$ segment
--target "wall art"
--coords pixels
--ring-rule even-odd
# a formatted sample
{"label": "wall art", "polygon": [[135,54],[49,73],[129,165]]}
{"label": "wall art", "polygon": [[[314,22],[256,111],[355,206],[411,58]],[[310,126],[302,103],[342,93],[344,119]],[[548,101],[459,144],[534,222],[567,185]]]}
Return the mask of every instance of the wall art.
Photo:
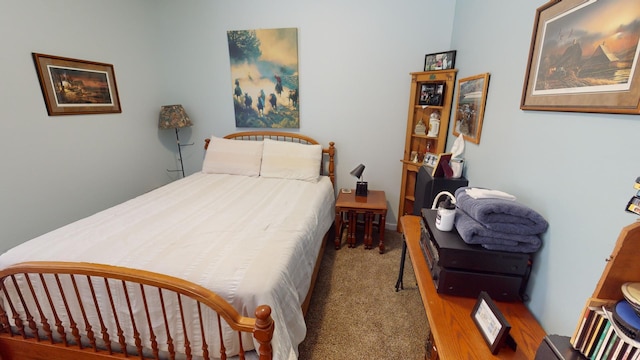
{"label": "wall art", "polygon": [[640,7],[637,0],[610,0],[604,1],[582,0],[553,0],[537,9],[535,19],[520,109],[529,110],[640,114],[640,72],[638,68],[640,31]]}
{"label": "wall art", "polygon": [[120,113],[121,111],[113,65],[109,64],[42,54],[32,53],[33,58],[47,109],[49,115],[99,114],[104,113]]}
{"label": "wall art", "polygon": [[463,133],[463,139],[479,145],[482,127],[490,74],[488,73],[481,74],[461,79],[458,81],[457,102],[454,115],[455,117],[453,133],[456,137]]}
{"label": "wall art", "polygon": [[227,32],[231,68],[232,88],[236,127],[259,128],[300,128],[299,109],[298,39],[297,28],[280,28],[278,29],[243,30]]}

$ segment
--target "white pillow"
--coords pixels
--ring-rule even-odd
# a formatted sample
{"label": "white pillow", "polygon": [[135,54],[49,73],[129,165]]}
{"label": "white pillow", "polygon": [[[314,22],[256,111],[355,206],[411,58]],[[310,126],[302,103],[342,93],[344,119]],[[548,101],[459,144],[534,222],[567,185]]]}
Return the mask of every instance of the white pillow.
{"label": "white pillow", "polygon": [[207,173],[213,173],[252,176],[255,177],[259,176],[260,170],[263,147],[263,141],[249,141],[226,139],[213,136],[206,151],[202,172]]}
{"label": "white pillow", "polygon": [[260,177],[273,178],[279,178],[301,180],[313,182],[318,181],[322,156],[322,147],[319,145],[312,145],[297,143],[277,141],[265,138],[261,164]]}

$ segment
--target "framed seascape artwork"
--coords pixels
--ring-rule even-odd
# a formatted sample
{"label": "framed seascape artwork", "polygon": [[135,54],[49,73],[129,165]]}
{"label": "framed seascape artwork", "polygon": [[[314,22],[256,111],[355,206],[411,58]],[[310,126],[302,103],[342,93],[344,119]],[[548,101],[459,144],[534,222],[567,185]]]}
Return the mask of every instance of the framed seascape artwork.
{"label": "framed seascape artwork", "polygon": [[633,114],[640,114],[640,72],[638,68],[640,48],[640,7],[637,0],[552,0],[537,9],[534,24],[520,107],[524,110],[533,110]]}
{"label": "framed seascape artwork", "polygon": [[232,89],[236,127],[245,128],[300,128],[299,108],[298,47],[298,33],[296,28],[281,28],[277,29],[241,30],[227,32],[231,69]]}
{"label": "framed seascape artwork", "polygon": [[424,71],[442,70],[451,69],[455,68],[455,64],[456,50],[451,51],[429,54],[425,55]]}
{"label": "framed seascape artwork", "polygon": [[479,144],[488,89],[490,73],[485,73],[461,79],[458,81],[457,102],[454,115],[455,117],[453,133],[455,137],[462,134],[464,139],[473,143]]}
{"label": "framed seascape artwork", "polygon": [[113,67],[114,65],[36,53],[32,53],[33,58],[47,109],[49,115],[97,114],[104,113],[121,113],[121,110]]}

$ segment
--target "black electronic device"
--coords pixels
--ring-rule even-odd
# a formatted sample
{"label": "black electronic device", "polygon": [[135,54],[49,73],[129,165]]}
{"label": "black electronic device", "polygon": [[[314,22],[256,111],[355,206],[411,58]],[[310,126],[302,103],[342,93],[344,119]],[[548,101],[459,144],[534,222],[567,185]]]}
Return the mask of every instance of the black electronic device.
{"label": "black electronic device", "polygon": [[467,244],[460,236],[455,229],[448,232],[438,230],[435,225],[436,214],[437,210],[423,209],[422,214],[423,221],[428,225],[423,230],[422,237],[426,236],[433,245],[434,252],[437,252],[438,261],[437,265],[441,267],[471,271],[492,272],[513,275],[523,276],[528,274],[531,266],[531,255],[526,253],[518,253],[492,250],[488,250],[477,244]]}
{"label": "black electronic device", "polygon": [[435,225],[436,210],[423,209],[420,244],[438,293],[467,297],[477,297],[481,291],[485,291],[494,299],[498,301],[517,301],[522,300],[527,284],[531,267],[531,254],[516,253],[488,250],[478,245],[465,243],[455,229],[449,232],[438,231]]}
{"label": "black electronic device", "polygon": [[414,215],[420,216],[422,208],[431,208],[436,195],[443,191],[447,191],[453,194],[458,188],[468,186],[468,181],[465,177],[457,178],[451,178],[437,177],[435,178],[431,176],[431,168],[425,166],[421,166],[418,171],[416,182],[414,195],[413,214]]}

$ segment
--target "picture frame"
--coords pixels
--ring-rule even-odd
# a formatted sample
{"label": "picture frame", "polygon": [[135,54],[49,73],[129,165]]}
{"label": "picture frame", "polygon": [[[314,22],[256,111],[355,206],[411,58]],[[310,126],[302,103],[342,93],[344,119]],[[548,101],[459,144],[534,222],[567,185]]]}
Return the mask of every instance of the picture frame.
{"label": "picture frame", "polygon": [[455,67],[456,50],[450,50],[450,51],[428,54],[425,55],[424,71],[444,70],[456,68]]}
{"label": "picture frame", "polygon": [[427,152],[424,157],[423,161],[423,165],[427,166],[431,168],[435,168],[437,164],[438,159],[438,155],[433,153]]}
{"label": "picture frame", "polygon": [[431,174],[433,178],[440,177],[451,178],[453,174],[453,171],[449,164],[453,154],[451,153],[442,153],[438,155],[435,165],[432,170],[432,174]]}
{"label": "picture frame", "polygon": [[[537,9],[533,29],[520,106],[522,110],[581,112],[596,113],[640,114],[640,72],[636,70],[639,64],[640,28],[632,25],[640,22],[640,10],[635,2],[616,0],[604,2],[581,0],[552,0]],[[599,21],[587,21],[596,16]]]}
{"label": "picture frame", "polygon": [[502,346],[506,345],[515,350],[516,346],[515,342],[509,333],[511,326],[490,297],[487,292],[481,291],[479,295],[472,311],[471,316],[475,324],[488,346],[492,354],[497,354]]}
{"label": "picture frame", "polygon": [[457,137],[462,134],[464,139],[479,145],[489,84],[490,73],[484,73],[458,80],[457,102],[455,109],[453,135]]}
{"label": "picture frame", "polygon": [[424,83],[420,84],[420,92],[418,98],[418,105],[438,106],[442,106],[444,99],[444,90],[445,82],[438,82],[436,83]]}
{"label": "picture frame", "polygon": [[122,113],[117,88],[113,65],[109,64],[36,53],[32,53],[41,88],[49,116],[64,115],[114,113]]}

